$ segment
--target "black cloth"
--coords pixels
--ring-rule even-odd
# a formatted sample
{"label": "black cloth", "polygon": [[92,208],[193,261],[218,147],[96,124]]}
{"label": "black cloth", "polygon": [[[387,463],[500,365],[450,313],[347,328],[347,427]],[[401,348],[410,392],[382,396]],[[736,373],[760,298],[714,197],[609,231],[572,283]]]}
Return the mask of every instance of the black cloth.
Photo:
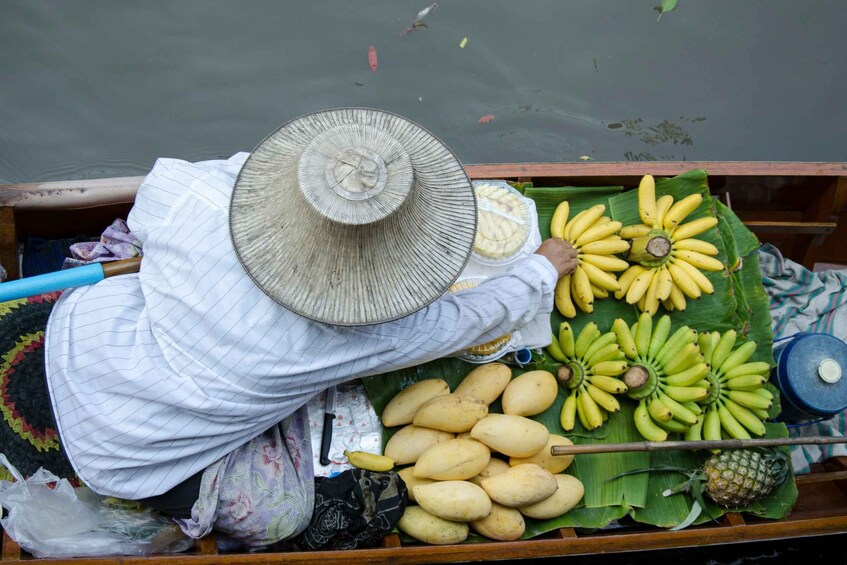
{"label": "black cloth", "polygon": [[191,518],[191,511],[195,503],[198,499],[203,472],[201,471],[171,489],[163,494],[138,500],[138,502],[155,509],[166,515],[178,518]]}
{"label": "black cloth", "polygon": [[330,478],[316,478],[315,506],[310,525],[294,540],[297,547],[306,550],[329,549],[350,549],[375,546],[394,528],[404,513],[408,498],[407,487],[397,473],[381,473],[358,469],[352,469]]}

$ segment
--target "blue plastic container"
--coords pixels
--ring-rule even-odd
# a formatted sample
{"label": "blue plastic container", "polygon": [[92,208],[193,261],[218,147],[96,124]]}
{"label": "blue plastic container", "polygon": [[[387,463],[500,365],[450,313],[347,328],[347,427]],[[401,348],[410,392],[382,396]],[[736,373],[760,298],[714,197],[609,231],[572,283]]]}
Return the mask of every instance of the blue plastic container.
{"label": "blue plastic container", "polygon": [[831,417],[847,408],[847,375],[842,374],[847,368],[847,344],[829,334],[813,333],[800,333],[784,343],[777,346],[774,351],[777,366],[773,383],[780,389],[783,409],[780,420],[792,422]]}

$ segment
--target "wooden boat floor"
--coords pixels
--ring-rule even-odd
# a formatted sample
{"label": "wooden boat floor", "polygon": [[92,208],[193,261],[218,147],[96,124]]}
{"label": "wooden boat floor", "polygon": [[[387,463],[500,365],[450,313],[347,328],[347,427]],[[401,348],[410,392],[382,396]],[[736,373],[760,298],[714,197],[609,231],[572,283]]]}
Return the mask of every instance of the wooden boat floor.
{"label": "wooden boat floor", "polygon": [[1,560],[4,564],[40,561],[53,563],[94,564],[108,563],[161,565],[224,563],[319,563],[323,565],[357,563],[396,564],[472,562],[607,554],[638,551],[670,549],[831,535],[847,532],[847,458],[835,458],[812,473],[796,477],[799,494],[797,503],[789,515],[781,520],[769,520],[745,514],[728,513],[718,521],[677,531],[669,531],[646,525],[631,524],[618,528],[587,532],[568,528],[559,529],[533,539],[510,542],[489,542],[442,546],[403,543],[397,533],[387,536],[380,547],[367,549],[299,552],[217,553],[215,539],[211,535],[199,541],[191,552],[170,555],[81,558],[58,560],[38,560],[23,551],[3,532]]}

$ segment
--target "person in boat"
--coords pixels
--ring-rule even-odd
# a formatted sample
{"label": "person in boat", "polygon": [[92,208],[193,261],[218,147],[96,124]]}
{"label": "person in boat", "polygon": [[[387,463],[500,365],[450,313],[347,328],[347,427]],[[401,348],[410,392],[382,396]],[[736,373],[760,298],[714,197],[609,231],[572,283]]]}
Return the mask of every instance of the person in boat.
{"label": "person in boat", "polygon": [[505,335],[552,311],[556,281],[576,268],[576,252],[566,241],[550,239],[504,274],[493,276],[474,289],[454,295],[444,293],[466,266],[474,241],[477,215],[473,189],[460,162],[444,144],[424,129],[396,115],[365,109],[339,109],[308,115],[289,122],[259,144],[251,154],[238,154],[227,160],[195,163],[160,158],[140,187],[126,223],[144,248],[140,272],[65,291],[54,306],[46,329],[45,372],[56,425],[67,460],[81,481],[97,493],[142,502],[173,515],[185,532],[197,538],[216,528],[249,546],[262,546],[297,535],[308,524],[314,502],[314,475],[305,403],[329,386],[434,360]]}

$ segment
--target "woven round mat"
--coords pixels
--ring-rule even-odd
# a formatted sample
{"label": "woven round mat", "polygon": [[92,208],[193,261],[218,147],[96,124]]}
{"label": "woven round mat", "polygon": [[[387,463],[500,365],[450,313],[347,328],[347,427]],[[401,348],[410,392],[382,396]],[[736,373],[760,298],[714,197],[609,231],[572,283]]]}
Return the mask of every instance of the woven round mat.
{"label": "woven round mat", "polygon": [[367,325],[394,320],[415,312],[441,296],[460,274],[469,259],[476,231],[476,203],[472,186],[462,165],[448,147],[425,129],[395,114],[370,109],[342,108],[303,116],[288,123],[262,141],[246,161],[235,184],[230,207],[230,227],[234,248],[247,273],[268,296],[288,309],[311,319],[338,325]]}
{"label": "woven round mat", "polygon": [[[0,425],[0,450],[26,478],[42,466],[62,478],[72,478],[76,475],[62,451],[48,393],[44,362],[44,334],[49,315],[60,293],[56,292],[8,302],[0,303],[0,395],[0,411],[2,418]],[[4,468],[0,468],[0,479],[11,480],[11,476]]]}

